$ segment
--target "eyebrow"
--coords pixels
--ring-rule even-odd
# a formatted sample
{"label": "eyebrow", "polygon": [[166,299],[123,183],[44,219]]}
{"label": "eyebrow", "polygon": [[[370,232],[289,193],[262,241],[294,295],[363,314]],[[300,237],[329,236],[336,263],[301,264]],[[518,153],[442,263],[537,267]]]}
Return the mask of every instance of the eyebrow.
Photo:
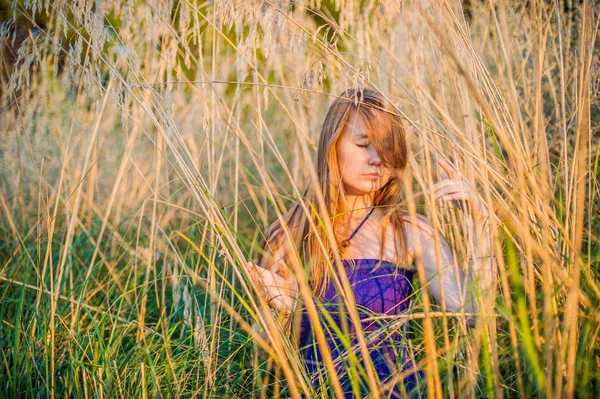
{"label": "eyebrow", "polygon": [[351,134],[352,139],[353,138],[361,139],[365,138],[369,138],[368,137],[365,133],[359,133],[357,134]]}

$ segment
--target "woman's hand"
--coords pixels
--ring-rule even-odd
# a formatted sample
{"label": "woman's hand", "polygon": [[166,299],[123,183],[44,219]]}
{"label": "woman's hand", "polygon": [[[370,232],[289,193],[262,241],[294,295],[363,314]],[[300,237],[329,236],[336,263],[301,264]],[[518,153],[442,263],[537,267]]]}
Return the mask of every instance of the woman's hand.
{"label": "woman's hand", "polygon": [[[278,260],[273,266],[273,271],[258,266],[249,261],[245,266],[246,269],[257,289],[257,291],[266,301],[269,305],[283,315],[289,315],[294,311],[298,290],[297,283],[294,276],[290,273],[288,267],[282,260]],[[279,274],[275,272],[279,270]]]}
{"label": "woman's hand", "polygon": [[450,202],[461,209],[470,211],[474,221],[481,221],[488,217],[488,210],[481,201],[476,191],[472,189],[468,182],[460,179],[458,173],[454,167],[444,160],[439,159],[438,163],[442,170],[441,173],[442,180],[435,184],[430,190],[426,190],[427,195],[433,193],[433,197],[434,201],[440,199]]}

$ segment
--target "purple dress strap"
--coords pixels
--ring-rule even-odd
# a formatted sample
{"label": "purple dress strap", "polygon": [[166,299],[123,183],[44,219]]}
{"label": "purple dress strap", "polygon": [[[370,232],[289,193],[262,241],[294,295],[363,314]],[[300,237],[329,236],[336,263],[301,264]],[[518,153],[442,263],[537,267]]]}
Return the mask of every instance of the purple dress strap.
{"label": "purple dress strap", "polygon": [[[354,296],[362,327],[372,361],[380,382],[384,384],[392,378],[396,378],[396,382],[386,391],[387,397],[406,397],[407,393],[415,394],[422,372],[410,372],[415,367],[407,354],[406,337],[408,323],[394,322],[397,327],[392,329],[390,319],[381,319],[382,315],[393,316],[405,313],[409,308],[413,292],[412,281],[415,272],[400,267],[393,263],[376,259],[355,259],[343,261]],[[367,380],[355,329],[350,319],[340,294],[334,284],[329,284],[322,298],[315,298],[321,324],[339,376],[346,398],[354,398],[357,392],[362,396],[368,394]],[[316,387],[327,391],[331,389],[318,346],[314,337],[314,331],[307,314],[303,310],[300,329],[300,350]],[[325,392],[321,391],[321,396],[328,396]]]}

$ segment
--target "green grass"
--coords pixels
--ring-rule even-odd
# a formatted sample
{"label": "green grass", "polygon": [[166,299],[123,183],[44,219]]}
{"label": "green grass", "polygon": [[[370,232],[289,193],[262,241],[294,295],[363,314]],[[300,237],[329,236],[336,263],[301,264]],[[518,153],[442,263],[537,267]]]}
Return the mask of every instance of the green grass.
{"label": "green grass", "polygon": [[[0,397],[238,397],[242,398],[319,397],[297,353],[293,338],[284,330],[275,330],[262,342],[252,331],[252,324],[267,322],[241,265],[258,257],[266,227],[293,204],[310,180],[321,123],[333,98],[349,86],[375,86],[403,112],[411,156],[405,187],[415,192],[402,204],[429,217],[450,243],[460,267],[467,270],[472,253],[463,212],[432,202],[420,193],[439,178],[431,160],[450,159],[495,214],[490,223],[498,266],[497,291],[480,293],[490,301],[491,316],[469,329],[460,315],[441,316],[441,308],[433,302],[428,320],[426,295],[417,280],[406,346],[419,368],[440,385],[436,397],[537,397],[594,398],[600,396],[600,182],[600,127],[598,10],[592,2],[417,2],[313,1],[281,2],[175,1],[168,8],[160,1],[133,2],[131,10],[123,1],[103,1],[101,9],[79,7],[76,3],[15,1],[2,9],[0,35],[0,270]],[[366,372],[354,356],[345,371],[356,377]],[[321,310],[324,330],[335,330]],[[330,375],[327,395],[334,397]]]}

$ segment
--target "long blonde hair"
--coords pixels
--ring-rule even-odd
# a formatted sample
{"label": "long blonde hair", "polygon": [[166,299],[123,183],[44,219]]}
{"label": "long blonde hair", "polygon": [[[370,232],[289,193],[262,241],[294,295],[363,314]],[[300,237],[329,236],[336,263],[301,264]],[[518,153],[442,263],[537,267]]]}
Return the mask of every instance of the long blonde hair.
{"label": "long blonde hair", "polygon": [[[387,226],[390,222],[394,228],[395,245],[398,265],[405,262],[406,248],[406,235],[403,224],[403,213],[400,207],[401,199],[400,180],[408,161],[408,155],[405,134],[399,115],[384,99],[379,93],[371,89],[366,88],[361,91],[352,89],[344,91],[330,107],[321,129],[317,152],[316,171],[318,184],[309,184],[303,195],[289,210],[283,218],[292,235],[294,245],[305,268],[310,286],[317,295],[322,295],[331,278],[327,264],[333,257],[333,252],[323,226],[318,219],[337,215],[332,225],[348,226],[347,219],[341,211],[344,207],[344,191],[340,172],[338,168],[336,144],[346,128],[352,114],[357,113],[361,116],[368,136],[385,165],[391,169],[392,175],[389,181],[374,194],[374,206],[381,207],[385,216],[381,231],[380,259],[383,258]],[[281,243],[285,236],[281,220],[276,220],[267,230],[263,248],[263,258],[274,251]],[[315,189],[319,189],[326,207],[317,215],[318,194]],[[311,233],[311,222],[316,228]],[[341,242],[337,240],[338,249],[341,249]]]}

